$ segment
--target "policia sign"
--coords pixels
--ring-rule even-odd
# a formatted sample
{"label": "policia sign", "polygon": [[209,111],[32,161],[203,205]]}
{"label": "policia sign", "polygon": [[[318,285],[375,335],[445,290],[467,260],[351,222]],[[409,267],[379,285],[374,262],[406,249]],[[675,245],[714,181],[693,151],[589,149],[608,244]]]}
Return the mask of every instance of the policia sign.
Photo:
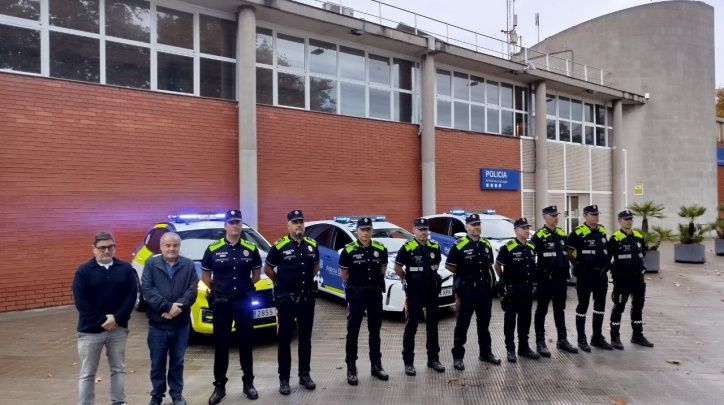
{"label": "policia sign", "polygon": [[520,175],[518,170],[499,169],[489,168],[480,168],[481,186],[481,190],[518,190],[520,185]]}

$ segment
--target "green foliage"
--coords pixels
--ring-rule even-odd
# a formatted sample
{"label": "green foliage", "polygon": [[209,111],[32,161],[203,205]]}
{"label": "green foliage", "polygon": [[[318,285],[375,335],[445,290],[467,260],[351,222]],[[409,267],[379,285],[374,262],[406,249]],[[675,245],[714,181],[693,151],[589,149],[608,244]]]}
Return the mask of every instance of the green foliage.
{"label": "green foliage", "polygon": [[643,234],[649,234],[649,229],[648,218],[654,218],[661,219],[666,217],[662,214],[665,208],[663,204],[659,204],[649,200],[641,203],[635,203],[631,204],[628,208],[634,215],[642,217],[642,230],[641,228]]}
{"label": "green foliage", "polygon": [[698,205],[686,206],[682,205],[678,213],[681,218],[685,218],[689,220],[688,224],[679,224],[679,241],[683,244],[698,244],[703,240],[705,232],[712,228],[708,226],[697,227],[695,223],[696,218],[700,217],[706,212],[706,208]]}
{"label": "green foliage", "polygon": [[716,221],[712,224],[712,228],[716,231],[718,238],[723,239],[724,239],[724,217],[720,217],[716,219]]}
{"label": "green foliage", "polygon": [[667,241],[674,240],[675,236],[673,232],[669,229],[664,228],[659,226],[652,226],[650,233],[643,233],[645,243],[649,251],[657,251],[662,241]]}
{"label": "green foliage", "polygon": [[724,87],[716,89],[716,116],[724,118]]}

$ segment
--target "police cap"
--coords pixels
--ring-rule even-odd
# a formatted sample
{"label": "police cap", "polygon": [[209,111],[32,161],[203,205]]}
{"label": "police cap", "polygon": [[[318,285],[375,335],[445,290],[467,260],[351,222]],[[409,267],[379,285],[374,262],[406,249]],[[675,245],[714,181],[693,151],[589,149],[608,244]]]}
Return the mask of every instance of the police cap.
{"label": "police cap", "polygon": [[557,210],[557,206],[553,205],[551,206],[549,206],[542,209],[542,214],[545,215],[550,215],[555,216],[559,214],[559,213]]}
{"label": "police cap", "polygon": [[469,215],[466,218],[466,224],[470,224],[479,223],[481,222],[479,214],[474,213]]}
{"label": "police cap", "polygon": [[233,221],[237,220],[240,221],[242,220],[242,216],[240,211],[238,210],[230,210],[225,213],[225,222]]}
{"label": "police cap", "polygon": [[598,206],[596,205],[590,205],[583,208],[583,213],[586,214],[599,214]]}
{"label": "police cap", "polygon": [[624,210],[618,213],[618,219],[633,219],[633,213],[629,210]]}
{"label": "police cap", "polygon": [[372,219],[368,217],[362,217],[364,218],[359,218],[357,222],[357,228],[372,228],[373,226]]}
{"label": "police cap", "polygon": [[304,218],[303,214],[301,210],[292,210],[294,211],[290,211],[287,215],[287,220],[289,221],[300,220],[304,220]]}
{"label": "police cap", "polygon": [[530,225],[527,220],[527,218],[523,217],[524,218],[520,218],[514,222],[514,228],[525,227],[530,227]]}
{"label": "police cap", "polygon": [[426,218],[417,218],[413,220],[413,225],[415,228],[422,229],[427,229],[429,228],[428,221]]}

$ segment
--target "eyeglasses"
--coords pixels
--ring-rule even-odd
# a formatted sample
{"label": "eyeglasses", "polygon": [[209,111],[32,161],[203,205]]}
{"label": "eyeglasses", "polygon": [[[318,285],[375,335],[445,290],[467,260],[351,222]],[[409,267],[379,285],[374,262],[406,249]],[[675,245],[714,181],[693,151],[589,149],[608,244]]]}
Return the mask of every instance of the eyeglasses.
{"label": "eyeglasses", "polygon": [[115,250],[116,245],[114,244],[110,245],[104,246],[95,246],[95,248],[102,252]]}

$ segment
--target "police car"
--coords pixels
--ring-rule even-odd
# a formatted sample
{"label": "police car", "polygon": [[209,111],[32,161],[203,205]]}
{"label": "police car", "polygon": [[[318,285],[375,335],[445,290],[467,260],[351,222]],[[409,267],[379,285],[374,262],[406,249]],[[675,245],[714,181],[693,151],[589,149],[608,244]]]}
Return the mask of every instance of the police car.
{"label": "police car", "polygon": [[[147,232],[142,243],[138,246],[133,254],[132,264],[140,281],[145,262],[150,256],[160,253],[160,240],[162,235],[168,232],[176,232],[182,240],[180,254],[193,260],[195,264],[197,273],[201,280],[201,266],[200,262],[207,247],[225,236],[224,223],[224,214],[184,214],[168,216],[169,221],[154,225]],[[254,321],[254,328],[275,327],[277,322],[272,290],[272,281],[261,271],[261,280],[255,284],[256,291],[252,301]],[[191,308],[191,315],[192,333],[208,335],[213,333],[213,315],[206,298],[207,287],[200,279],[198,287],[197,299]],[[254,243],[258,247],[263,262],[270,248],[269,243],[255,230],[246,224],[243,225],[241,238]],[[141,311],[145,309],[145,303],[140,291],[139,281],[139,293],[137,297],[136,309]]]}
{"label": "police car", "polygon": [[[356,239],[356,222],[362,216],[338,216],[332,220],[312,221],[306,223],[305,236],[312,238],[318,243],[320,254],[320,267],[317,281],[319,290],[339,297],[344,297],[344,287],[338,265],[341,250],[349,243]],[[412,234],[398,226],[385,221],[385,216],[370,216],[374,221],[372,238],[385,245],[388,250],[388,266],[384,276],[385,286],[385,291],[382,295],[383,305],[383,311],[400,312],[404,311],[405,296],[400,279],[394,271],[394,264],[397,253],[404,243],[413,238]],[[452,274],[441,266],[438,272],[443,280],[440,296],[440,307],[454,306],[454,297],[452,291]],[[446,256],[442,256],[442,263],[446,261]]]}

